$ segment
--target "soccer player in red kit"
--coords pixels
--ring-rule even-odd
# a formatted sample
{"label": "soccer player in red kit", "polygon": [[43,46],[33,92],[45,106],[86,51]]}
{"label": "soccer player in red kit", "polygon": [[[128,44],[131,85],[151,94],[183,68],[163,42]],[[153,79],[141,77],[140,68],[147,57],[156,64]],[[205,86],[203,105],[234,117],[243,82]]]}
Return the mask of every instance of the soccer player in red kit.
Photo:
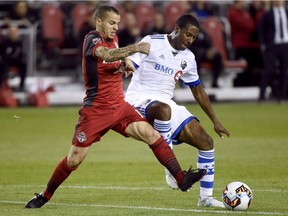
{"label": "soccer player in red kit", "polygon": [[100,141],[101,137],[111,129],[125,136],[132,137],[147,143],[160,163],[167,168],[177,181],[179,188],[183,191],[188,191],[194,183],[200,180],[206,173],[205,169],[183,171],[180,166],[173,152],[157,131],[147,122],[139,112],[124,100],[122,77],[123,67],[120,62],[126,57],[137,52],[148,54],[151,46],[147,43],[141,43],[132,45],[122,48],[118,48],[118,39],[116,34],[120,20],[120,16],[117,9],[109,5],[103,4],[98,7],[95,12],[96,30],[86,35],[83,45],[82,60],[82,68],[84,76],[86,91],[86,95],[83,102],[83,107],[80,109],[78,122],[76,126],[71,148],[69,154],[56,167],[44,191],[29,200],[25,207],[28,208],[39,208],[51,199],[56,189],[60,186],[85,158],[91,145],[96,142]]}

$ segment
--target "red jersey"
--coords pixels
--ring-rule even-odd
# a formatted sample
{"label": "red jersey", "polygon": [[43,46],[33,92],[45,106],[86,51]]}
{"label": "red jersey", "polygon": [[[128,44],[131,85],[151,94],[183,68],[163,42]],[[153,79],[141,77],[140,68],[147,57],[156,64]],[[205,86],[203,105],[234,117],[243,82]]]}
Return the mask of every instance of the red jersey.
{"label": "red jersey", "polygon": [[108,49],[118,48],[118,37],[116,36],[112,39],[106,39],[101,37],[99,32],[95,31],[91,31],[91,32],[87,34],[84,40],[82,54],[82,70],[84,77],[86,91],[86,95],[84,99],[84,106],[110,107],[118,106],[124,102],[124,97],[122,79],[121,73],[114,73],[118,71],[122,61],[106,62],[102,59],[96,56],[95,55],[95,51],[98,47],[103,46],[110,48]]}

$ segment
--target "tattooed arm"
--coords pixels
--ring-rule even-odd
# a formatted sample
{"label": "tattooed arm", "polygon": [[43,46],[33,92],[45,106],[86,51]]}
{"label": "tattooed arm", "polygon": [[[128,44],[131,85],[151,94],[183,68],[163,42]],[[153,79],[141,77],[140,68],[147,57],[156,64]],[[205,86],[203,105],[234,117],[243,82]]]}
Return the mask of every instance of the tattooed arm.
{"label": "tattooed arm", "polygon": [[96,56],[101,58],[107,62],[111,62],[120,60],[137,52],[143,53],[144,54],[148,54],[150,49],[150,44],[145,42],[140,42],[142,43],[135,44],[121,48],[110,49],[106,47],[102,46],[98,47],[95,52],[95,54]]}

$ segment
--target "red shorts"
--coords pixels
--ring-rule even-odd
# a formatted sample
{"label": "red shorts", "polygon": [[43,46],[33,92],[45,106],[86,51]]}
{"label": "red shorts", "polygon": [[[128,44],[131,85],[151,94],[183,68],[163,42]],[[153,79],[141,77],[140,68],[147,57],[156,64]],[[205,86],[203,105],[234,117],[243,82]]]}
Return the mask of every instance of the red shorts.
{"label": "red shorts", "polygon": [[75,127],[75,131],[72,142],[73,145],[79,147],[87,147],[95,142],[100,141],[101,137],[105,134],[111,129],[123,135],[123,136],[127,136],[125,132],[128,125],[133,122],[140,121],[147,121],[135,108],[125,101],[122,105],[116,108],[112,108],[84,107],[80,109],[78,122]]}

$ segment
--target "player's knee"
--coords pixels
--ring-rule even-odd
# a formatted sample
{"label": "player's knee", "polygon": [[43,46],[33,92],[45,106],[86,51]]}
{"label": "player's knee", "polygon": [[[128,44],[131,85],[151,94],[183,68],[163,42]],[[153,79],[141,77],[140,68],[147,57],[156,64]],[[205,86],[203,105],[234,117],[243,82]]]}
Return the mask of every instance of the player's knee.
{"label": "player's knee", "polygon": [[201,145],[199,146],[199,150],[208,151],[208,150],[212,150],[214,148],[214,144],[213,140],[210,136],[206,135],[208,136],[204,136],[206,137],[201,141]]}
{"label": "player's knee", "polygon": [[161,103],[161,111],[162,115],[166,118],[169,118],[170,120],[171,116],[171,107],[168,105],[163,103],[162,105]]}
{"label": "player's knee", "polygon": [[161,120],[166,121],[171,119],[171,107],[167,104],[161,102],[157,102],[157,103],[152,104],[149,110],[149,117],[152,119],[157,119]]}
{"label": "player's knee", "polygon": [[84,157],[79,154],[78,154],[71,156],[69,155],[67,158],[67,164],[71,169],[75,169],[81,164],[84,159]]}
{"label": "player's knee", "polygon": [[74,168],[79,166],[81,162],[79,161],[81,160],[76,160],[74,157],[73,159],[67,160],[67,164],[70,168]]}

